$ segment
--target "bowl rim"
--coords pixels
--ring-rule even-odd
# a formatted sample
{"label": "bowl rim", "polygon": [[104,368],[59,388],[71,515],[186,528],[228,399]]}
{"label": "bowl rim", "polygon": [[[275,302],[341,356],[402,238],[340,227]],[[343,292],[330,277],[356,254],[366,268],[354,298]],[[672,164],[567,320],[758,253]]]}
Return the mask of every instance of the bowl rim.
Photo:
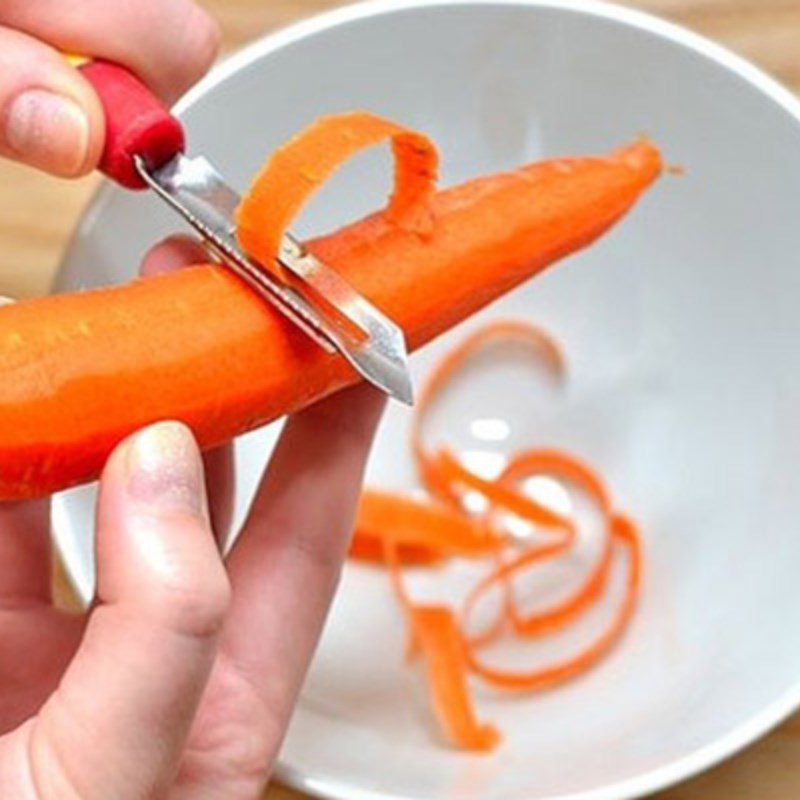
{"label": "bowl rim", "polygon": [[[365,19],[426,8],[514,6],[595,17],[648,33],[704,57],[729,71],[766,96],[786,111],[800,127],[800,100],[786,87],[759,67],[720,44],[677,24],[643,11],[600,0],[361,0],[304,19],[264,35],[220,61],[209,74],[188,91],[175,105],[174,112],[179,117],[219,84],[264,57],[308,37]],[[548,800],[630,800],[662,790],[697,775],[738,753],[785,720],[800,707],[800,685],[799,681],[780,697],[715,741],[660,767],[602,788],[554,796]],[[310,774],[279,759],[275,777],[291,787],[309,794],[333,800],[418,800],[414,796],[360,788],[338,779]],[[61,268],[75,242],[102,212],[117,190],[112,184],[104,184],[95,191],[72,234],[60,262]],[[60,538],[56,532],[70,526],[69,514],[58,496],[53,504],[52,523],[57,545]],[[63,289],[60,269],[53,286],[55,291]]]}

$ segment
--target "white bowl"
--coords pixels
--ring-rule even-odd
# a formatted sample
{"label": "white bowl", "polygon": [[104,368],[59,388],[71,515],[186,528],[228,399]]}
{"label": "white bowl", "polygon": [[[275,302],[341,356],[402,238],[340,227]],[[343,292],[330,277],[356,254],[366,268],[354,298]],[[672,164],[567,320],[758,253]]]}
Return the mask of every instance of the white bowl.
{"label": "white bowl", "polygon": [[[571,356],[571,387],[560,400],[499,370],[477,385],[467,402],[453,402],[447,428],[462,447],[468,443],[467,413],[503,413],[513,419],[512,442],[560,444],[589,458],[608,477],[618,502],[641,522],[646,542],[646,581],[640,609],[625,640],[598,669],[562,689],[513,701],[479,692],[481,714],[506,728],[506,743],[491,757],[456,753],[437,743],[400,654],[400,622],[382,576],[351,566],[282,753],[282,777],[310,791],[335,798],[593,800],[641,796],[704,769],[749,743],[795,709],[800,701],[800,625],[791,622],[800,603],[800,468],[800,330],[799,297],[800,107],[789,93],[737,57],[677,27],[619,7],[559,0],[396,1],[342,9],[267,37],[223,64],[180,104],[194,153],[205,153],[240,187],[272,147],[321,112],[365,107],[428,131],[441,146],[445,184],[549,155],[602,152],[644,130],[689,171],[684,179],[665,178],[622,225],[596,246],[523,287],[482,316],[523,315],[552,329]],[[175,219],[153,198],[104,187],[90,207],[65,257],[60,289],[126,279],[149,244],[175,227]],[[91,592],[90,524],[93,489],[85,488],[59,498],[54,510],[58,540],[81,592]],[[305,218],[307,230],[320,230],[377,205],[384,195],[367,159],[348,171]],[[413,471],[406,453],[407,410],[394,405],[371,463],[371,478],[395,486],[413,486]],[[274,426],[240,442],[240,512],[276,433]],[[413,359],[417,378],[453,340],[452,334]]]}

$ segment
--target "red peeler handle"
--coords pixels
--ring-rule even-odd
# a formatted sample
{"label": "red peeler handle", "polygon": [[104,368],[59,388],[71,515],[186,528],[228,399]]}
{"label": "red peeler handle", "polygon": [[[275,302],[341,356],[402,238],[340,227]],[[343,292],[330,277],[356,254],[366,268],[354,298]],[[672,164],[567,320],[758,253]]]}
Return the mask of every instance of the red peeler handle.
{"label": "red peeler handle", "polygon": [[78,67],[92,85],[100,99],[106,115],[106,141],[99,168],[108,177],[127,188],[140,189],[147,186],[136,170],[133,160],[134,155],[140,156],[150,170],[159,167],[185,148],[185,135],[182,125],[144,83],[125,67],[104,60],[90,60]]}

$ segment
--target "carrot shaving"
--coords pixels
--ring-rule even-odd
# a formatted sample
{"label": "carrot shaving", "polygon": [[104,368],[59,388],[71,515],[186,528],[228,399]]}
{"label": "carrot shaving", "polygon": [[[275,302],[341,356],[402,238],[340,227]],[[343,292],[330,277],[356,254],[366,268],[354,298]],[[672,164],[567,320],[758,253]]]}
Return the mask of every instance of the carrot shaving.
{"label": "carrot shaving", "polygon": [[[368,489],[362,495],[351,553],[356,557],[384,563],[409,628],[407,656],[423,655],[433,706],[444,734],[457,747],[474,750],[491,750],[501,739],[496,727],[478,722],[469,697],[467,677],[470,673],[495,688],[517,691],[545,690],[582,673],[598,662],[621,636],[633,613],[641,581],[641,543],[635,524],[615,511],[609,492],[599,475],[580,459],[554,449],[534,449],[511,453],[501,474],[491,479],[474,474],[448,447],[425,448],[422,432],[428,408],[462,365],[476,350],[498,342],[523,343],[559,382],[565,374],[563,355],[554,340],[541,330],[522,321],[500,321],[479,328],[443,357],[422,387],[411,429],[411,445],[419,476],[432,499],[424,500]],[[601,542],[593,564],[578,585],[557,601],[528,613],[521,612],[515,590],[520,579],[531,581],[537,567],[570,554],[579,534],[576,517],[556,511],[524,493],[525,480],[542,475],[571,486],[592,502],[601,517]],[[527,640],[562,631],[605,596],[611,568],[617,557],[626,559],[625,590],[609,622],[589,643],[567,658],[530,670],[505,669],[487,663],[481,649],[505,635]],[[416,603],[404,579],[403,566],[425,566],[456,557],[493,560],[492,567],[466,594],[459,610],[447,606]],[[494,589],[500,592],[497,614],[477,633],[471,623],[478,602]],[[529,542],[511,533],[506,524],[510,514],[532,525],[537,538]],[[486,502],[486,511],[478,515],[467,512],[463,499],[467,492],[478,492]]]}
{"label": "carrot shaving", "polygon": [[471,671],[493,686],[516,690],[540,690],[550,688],[586,671],[600,659],[617,640],[625,628],[634,609],[640,583],[641,569],[641,549],[637,530],[630,521],[622,517],[614,517],[610,522],[612,538],[627,550],[627,574],[625,592],[622,602],[608,626],[591,644],[580,651],[574,656],[547,667],[527,671],[505,670],[489,666],[478,657],[474,646],[467,644],[467,662]]}
{"label": "carrot shaving", "polygon": [[458,747],[471,750],[484,751],[493,749],[501,738],[498,731],[493,725],[479,723],[475,714],[467,685],[467,664],[462,638],[453,613],[448,607],[419,605],[412,608],[411,622],[414,638],[425,662],[432,704],[442,729],[450,742]]}
{"label": "carrot shaving", "polygon": [[397,547],[401,562],[403,549],[412,546],[425,549],[430,553],[443,557],[447,556],[476,557],[485,556],[497,549],[503,537],[493,531],[486,522],[469,518],[444,505],[368,488],[362,493],[357,514],[354,540],[388,542]]}
{"label": "carrot shaving", "polygon": [[394,187],[386,213],[387,221],[424,235],[431,230],[432,218],[428,202],[434,192],[438,166],[436,147],[423,135],[366,112],[351,112],[321,117],[276,150],[256,176],[236,212],[237,238],[242,248],[268,270],[273,268],[284,232],[307,200],[342,163],[358,151],[390,139],[395,162]]}
{"label": "carrot shaving", "polygon": [[[411,421],[411,447],[421,481],[432,494],[445,502],[460,506],[460,496],[455,490],[452,471],[454,460],[446,457],[441,449],[434,453],[427,452],[423,440],[423,429],[429,407],[466,360],[476,352],[498,342],[512,341],[522,345],[538,359],[542,360],[550,373],[556,380],[561,381],[565,372],[563,355],[557,343],[544,331],[521,320],[498,320],[477,328],[443,356],[420,387],[417,395],[416,412]],[[539,511],[546,514],[548,510],[540,507]],[[528,511],[535,504],[531,501]]]}
{"label": "carrot shaving", "polygon": [[[379,533],[375,534],[356,530],[351,541],[348,553],[348,557],[354,560],[385,565],[385,537]],[[414,542],[397,545],[397,555],[399,562],[406,566],[431,566],[442,562],[445,557],[440,551],[422,544]]]}
{"label": "carrot shaving", "polygon": [[[554,632],[563,628],[600,597],[603,591],[611,564],[612,548],[611,537],[606,524],[600,556],[583,583],[572,593],[548,609],[525,616],[520,615],[513,600],[513,592],[509,592],[507,615],[515,631],[521,635],[534,636]],[[525,451],[514,455],[500,477],[500,481],[517,481],[533,474],[546,474],[560,478],[578,486],[593,500],[604,517],[608,519],[612,512],[610,497],[603,483],[590,467],[572,456],[552,450]],[[516,572],[523,570],[526,566],[547,557],[546,553],[538,559],[535,549],[523,553],[488,576],[473,590],[473,594],[482,583],[488,588],[492,581],[502,579],[505,583]]]}
{"label": "carrot shaving", "polygon": [[574,526],[572,522],[543,505],[498,481],[484,479],[469,470],[447,448],[440,448],[433,456],[427,457],[428,471],[436,473],[437,486],[441,482],[452,489],[459,486],[476,491],[483,495],[494,508],[501,508],[546,529],[558,528],[563,530],[565,541],[571,541],[574,536]]}

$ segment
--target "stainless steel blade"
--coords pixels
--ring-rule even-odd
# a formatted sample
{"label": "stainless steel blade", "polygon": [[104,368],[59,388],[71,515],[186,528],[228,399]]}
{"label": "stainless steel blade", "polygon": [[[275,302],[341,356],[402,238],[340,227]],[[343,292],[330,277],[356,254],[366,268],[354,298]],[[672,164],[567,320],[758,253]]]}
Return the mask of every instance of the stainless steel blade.
{"label": "stainless steel blade", "polygon": [[286,236],[280,248],[279,261],[298,281],[298,288],[307,285],[363,335],[355,336],[307,292],[283,282],[248,257],[239,247],[235,235],[234,212],[241,198],[205,158],[179,154],[157,170],[149,171],[141,159],[135,158],[137,170],[150,187],[187,221],[222,260],[240,277],[329,352],[339,351],[362,376],[385,392],[407,404],[413,403],[413,390],[409,374],[406,344],[402,330],[357,292],[335,271],[314,257],[291,235]]}

